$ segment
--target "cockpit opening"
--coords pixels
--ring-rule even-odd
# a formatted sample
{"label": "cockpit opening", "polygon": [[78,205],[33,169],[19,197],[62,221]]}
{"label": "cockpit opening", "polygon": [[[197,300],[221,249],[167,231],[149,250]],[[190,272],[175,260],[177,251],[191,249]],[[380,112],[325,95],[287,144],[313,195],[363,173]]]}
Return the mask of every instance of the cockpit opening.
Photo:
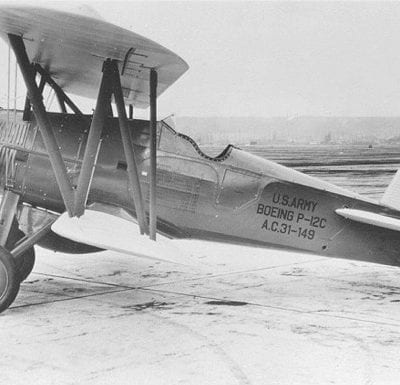
{"label": "cockpit opening", "polygon": [[[183,155],[190,155],[194,151],[203,158],[212,161],[217,162],[221,162],[227,159],[230,155],[233,148],[236,148],[231,144],[227,145],[224,149],[218,156],[212,157],[203,152],[196,142],[190,137],[184,134],[176,132],[170,125],[163,120],[160,123],[159,127],[160,135],[160,143],[159,148],[164,151],[169,152],[181,153]],[[179,141],[176,139],[181,139]],[[171,151],[174,149],[176,151]]]}

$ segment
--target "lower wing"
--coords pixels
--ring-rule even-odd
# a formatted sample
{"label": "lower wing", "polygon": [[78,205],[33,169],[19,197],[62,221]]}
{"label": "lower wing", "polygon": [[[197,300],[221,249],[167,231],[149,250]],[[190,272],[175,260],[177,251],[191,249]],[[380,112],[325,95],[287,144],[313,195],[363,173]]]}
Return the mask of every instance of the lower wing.
{"label": "lower wing", "polygon": [[59,235],[77,242],[83,243],[103,249],[106,249],[148,259],[163,261],[179,264],[187,264],[188,260],[176,245],[169,239],[159,234],[157,237],[157,242],[151,240],[146,236],[141,235],[138,224],[132,221],[107,213],[94,210],[86,209],[85,214],[80,217],[69,217],[67,213],[62,214],[55,222],[52,226],[52,230]]}

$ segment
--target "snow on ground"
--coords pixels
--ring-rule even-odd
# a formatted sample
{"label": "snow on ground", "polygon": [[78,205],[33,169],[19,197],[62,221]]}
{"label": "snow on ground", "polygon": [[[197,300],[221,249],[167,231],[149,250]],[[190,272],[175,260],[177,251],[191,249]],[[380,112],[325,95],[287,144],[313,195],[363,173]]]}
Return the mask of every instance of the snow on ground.
{"label": "snow on ground", "polygon": [[22,286],[19,296],[11,309],[0,316],[0,362],[1,384],[276,384],[398,384],[400,376],[400,272],[398,268],[284,252],[193,241],[174,241],[190,258],[192,266],[139,259],[111,252],[74,256],[37,249],[37,262],[34,272]]}

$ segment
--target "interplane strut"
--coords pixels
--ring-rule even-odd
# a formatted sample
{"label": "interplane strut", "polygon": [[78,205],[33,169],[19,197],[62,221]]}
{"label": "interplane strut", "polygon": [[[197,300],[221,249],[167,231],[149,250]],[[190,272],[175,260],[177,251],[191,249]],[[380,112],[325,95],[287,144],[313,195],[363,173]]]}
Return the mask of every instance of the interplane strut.
{"label": "interplane strut", "polygon": [[140,182],[139,178],[137,165],[135,159],[134,149],[130,132],[128,129],[127,122],[126,111],[124,103],[120,77],[116,61],[112,61],[112,68],[114,77],[113,80],[114,90],[114,97],[118,113],[119,123],[122,141],[126,159],[128,176],[133,194],[139,227],[142,234],[148,231],[147,226]]}
{"label": "interplane strut", "polygon": [[[68,175],[66,168],[42,99],[43,86],[46,82],[53,88],[57,96],[62,111],[66,112],[65,103],[77,114],[83,114],[39,64],[32,66],[27,55],[22,37],[9,34],[10,44],[14,51],[28,91],[26,107],[32,105],[35,116],[59,187],[62,198],[69,216],[81,216],[85,209],[92,179],[101,142],[101,137],[104,125],[111,109],[111,98],[113,94],[116,104],[123,147],[127,164],[127,171],[140,230],[142,234],[149,233],[151,239],[156,240],[156,173],[157,117],[156,105],[157,89],[157,73],[155,69],[150,69],[150,156],[149,227],[146,219],[145,208],[131,135],[127,123],[127,118],[117,61],[108,59],[104,62],[102,79],[94,113],[90,128],[76,188],[73,187]],[[41,81],[38,88],[35,79],[36,72],[41,75]],[[24,248],[30,245],[32,239],[25,244]],[[130,118],[133,111],[130,107]]]}
{"label": "interplane strut", "polygon": [[107,115],[108,109],[111,102],[111,91],[112,73],[109,60],[104,62],[103,71],[103,75],[99,91],[95,110],[89,132],[88,137],[76,190],[75,203],[75,215],[81,216],[84,212],[91,181],[93,176],[99,146],[102,132]]}
{"label": "interplane strut", "polygon": [[67,212],[72,217],[74,213],[74,192],[68,176],[66,167],[63,160],[50,122],[46,113],[41,94],[36,83],[33,70],[26,52],[22,37],[10,34],[9,37],[10,44],[14,52],[26,85],[30,101],[32,105],[35,116],[38,122],[40,132],[47,150],[51,164],[55,173],[55,175]]}
{"label": "interplane strut", "polygon": [[157,73],[154,69],[151,69],[150,74],[150,190],[149,194],[150,198],[149,203],[149,217],[150,235],[150,239],[156,240],[156,224],[157,220],[156,207],[156,178],[157,162],[156,158],[157,152],[157,105],[156,101],[157,89],[158,78]]}

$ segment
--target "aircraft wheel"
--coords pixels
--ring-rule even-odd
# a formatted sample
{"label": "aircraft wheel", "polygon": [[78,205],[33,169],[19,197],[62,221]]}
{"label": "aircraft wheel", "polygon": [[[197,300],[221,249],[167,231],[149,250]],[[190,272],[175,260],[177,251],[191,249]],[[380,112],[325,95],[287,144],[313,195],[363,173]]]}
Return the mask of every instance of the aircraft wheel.
{"label": "aircraft wheel", "polygon": [[16,262],[18,272],[20,280],[20,282],[22,282],[29,276],[33,269],[35,262],[35,252],[33,247],[31,247],[20,256]]}
{"label": "aircraft wheel", "polygon": [[11,253],[2,247],[0,247],[0,313],[7,309],[11,305],[15,298],[18,293],[20,285],[19,275],[16,267],[14,259],[11,254]]}
{"label": "aircraft wheel", "polygon": [[[20,278],[20,282],[24,281],[29,275],[32,271],[35,263],[35,254],[34,247],[31,247],[15,260],[16,267]],[[12,250],[17,242],[25,236],[24,232],[19,229],[17,220],[14,219],[7,241],[6,245],[6,249],[10,251]]]}

